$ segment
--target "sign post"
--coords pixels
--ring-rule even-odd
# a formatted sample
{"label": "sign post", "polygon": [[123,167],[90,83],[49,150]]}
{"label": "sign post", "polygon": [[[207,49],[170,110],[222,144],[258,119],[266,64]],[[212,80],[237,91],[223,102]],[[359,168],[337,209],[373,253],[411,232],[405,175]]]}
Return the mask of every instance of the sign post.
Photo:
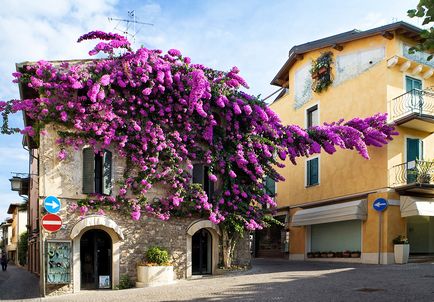
{"label": "sign post", "polygon": [[378,264],[381,264],[381,256],[382,236],[382,214],[384,210],[388,207],[388,202],[386,199],[382,198],[378,198],[374,201],[373,206],[374,210],[376,210],[379,214],[378,243]]}

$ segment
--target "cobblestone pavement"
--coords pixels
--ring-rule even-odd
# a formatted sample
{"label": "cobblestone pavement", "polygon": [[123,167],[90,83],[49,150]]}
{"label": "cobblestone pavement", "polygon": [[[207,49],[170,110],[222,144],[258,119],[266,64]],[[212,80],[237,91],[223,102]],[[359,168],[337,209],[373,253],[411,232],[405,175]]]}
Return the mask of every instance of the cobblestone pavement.
{"label": "cobblestone pavement", "polygon": [[6,271],[0,271],[0,301],[10,300],[14,301],[39,297],[39,279],[34,275],[28,272],[26,269],[17,267],[16,265],[9,264]]}
{"label": "cobblestone pavement", "polygon": [[83,291],[79,293],[41,299],[42,302],[61,301],[123,301],[127,302],[142,301],[286,301],[334,301],[412,301],[421,302],[434,301],[434,263],[413,263],[405,265],[371,265],[313,262],[294,262],[282,260],[270,260],[256,259],[251,270],[222,276],[198,278],[191,280],[181,280],[172,285],[149,288],[114,291]]}

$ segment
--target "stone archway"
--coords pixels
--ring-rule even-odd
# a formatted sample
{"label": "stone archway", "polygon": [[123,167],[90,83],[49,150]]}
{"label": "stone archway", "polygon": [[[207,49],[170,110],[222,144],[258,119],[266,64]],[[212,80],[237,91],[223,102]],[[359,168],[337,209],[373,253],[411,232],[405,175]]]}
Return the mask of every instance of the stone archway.
{"label": "stone archway", "polygon": [[120,266],[120,244],[124,237],[122,230],[113,220],[105,216],[97,215],[93,215],[84,218],[75,225],[71,230],[70,237],[73,241],[73,284],[73,292],[77,292],[80,291],[81,278],[80,243],[82,237],[85,232],[93,229],[97,230],[99,229],[105,231],[110,237],[112,241],[112,288],[119,284]]}
{"label": "stone archway", "polygon": [[221,234],[219,227],[208,220],[198,220],[191,223],[187,228],[187,264],[186,277],[189,278],[192,276],[192,238],[195,233],[202,229],[206,229],[211,234],[212,240],[212,252],[211,269],[211,273],[215,274],[218,264],[219,252],[218,248],[219,244],[219,238]]}

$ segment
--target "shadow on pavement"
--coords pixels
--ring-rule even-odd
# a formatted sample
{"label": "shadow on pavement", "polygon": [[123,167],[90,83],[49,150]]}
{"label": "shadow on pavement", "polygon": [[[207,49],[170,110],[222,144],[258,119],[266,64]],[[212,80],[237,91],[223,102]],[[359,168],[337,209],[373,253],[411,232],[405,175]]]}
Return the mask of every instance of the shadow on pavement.
{"label": "shadow on pavement", "polygon": [[34,299],[40,297],[39,288],[39,281],[38,277],[32,274],[25,269],[9,264],[6,271],[0,271],[0,300],[15,300]]}

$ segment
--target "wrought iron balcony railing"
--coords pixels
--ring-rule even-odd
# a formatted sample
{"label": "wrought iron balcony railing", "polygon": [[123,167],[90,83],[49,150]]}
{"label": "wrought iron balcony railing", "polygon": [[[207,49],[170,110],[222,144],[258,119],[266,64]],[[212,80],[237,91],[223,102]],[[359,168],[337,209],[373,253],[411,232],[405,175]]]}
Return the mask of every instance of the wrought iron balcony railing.
{"label": "wrought iron balcony railing", "polygon": [[395,187],[407,185],[412,184],[434,184],[434,161],[426,161],[416,160],[397,165],[391,168],[389,173],[390,185],[391,187]]}
{"label": "wrought iron balcony railing", "polygon": [[402,118],[412,115],[417,115],[423,117],[434,118],[434,91],[428,90],[413,89],[391,100],[390,104],[389,113],[391,120],[396,121]]}

